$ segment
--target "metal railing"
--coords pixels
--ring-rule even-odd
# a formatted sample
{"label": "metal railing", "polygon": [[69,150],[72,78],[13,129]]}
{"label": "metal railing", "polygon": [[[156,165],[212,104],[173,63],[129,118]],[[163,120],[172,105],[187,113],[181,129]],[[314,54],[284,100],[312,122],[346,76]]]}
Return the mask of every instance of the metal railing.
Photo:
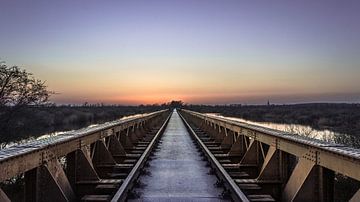
{"label": "metal railing", "polygon": [[[180,111],[192,119],[196,119],[206,126],[218,130],[228,130],[251,140],[268,146],[272,148],[272,151],[279,151],[284,152],[296,157],[296,161],[297,163],[291,174],[290,178],[284,185],[282,200],[290,200],[297,195],[312,169],[316,166],[330,170],[335,173],[344,175],[360,182],[360,150],[339,144],[327,142],[278,130],[263,127],[229,119],[225,117],[219,117],[200,113],[183,109]],[[360,199],[360,190],[355,193],[352,200]],[[261,167],[266,169],[266,164]],[[271,160],[271,155],[268,159],[267,160]]]}
{"label": "metal railing", "polygon": [[66,155],[69,153],[88,145],[92,144],[100,139],[113,135],[117,132],[148,120],[161,114],[169,110],[163,110],[146,114],[140,116],[127,118],[110,122],[93,127],[69,132],[55,136],[39,140],[35,140],[24,144],[15,145],[0,151],[0,182],[3,181],[32,169],[40,166],[46,162]]}

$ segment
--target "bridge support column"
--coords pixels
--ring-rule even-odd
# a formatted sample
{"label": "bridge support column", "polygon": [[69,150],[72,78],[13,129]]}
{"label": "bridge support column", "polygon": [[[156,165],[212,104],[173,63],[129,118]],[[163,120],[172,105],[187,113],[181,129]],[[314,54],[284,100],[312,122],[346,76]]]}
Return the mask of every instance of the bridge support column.
{"label": "bridge support column", "polygon": [[248,138],[246,136],[239,134],[235,141],[235,142],[232,146],[228,154],[230,155],[228,156],[240,156],[242,158],[245,153],[246,153],[247,149],[247,144]]}
{"label": "bridge support column", "polygon": [[66,173],[71,184],[79,200],[81,196],[85,195],[87,193],[91,190],[93,190],[92,185],[88,185],[87,183],[96,181],[100,181],[100,179],[95,170],[91,161],[91,157],[87,154],[88,152],[83,148],[70,153],[66,156],[67,160],[67,162]]}
{"label": "bridge support column", "polygon": [[217,131],[216,130],[215,125],[209,122],[208,123],[204,129],[205,131],[211,138],[216,139],[216,135]]}
{"label": "bridge support column", "polygon": [[[196,118],[194,118],[190,116],[187,114],[182,113],[182,114],[184,118],[189,120],[189,121],[194,123],[197,126],[204,131],[206,131],[206,130],[208,127],[209,126],[207,120],[203,119],[205,120],[200,120]],[[195,121],[192,120],[194,119]]]}
{"label": "bridge support column", "polygon": [[100,180],[93,166],[90,158],[83,150],[79,149],[75,151],[68,154],[66,158],[67,158],[67,162],[66,173],[70,182],[70,183],[75,190],[76,192],[76,182],[83,181],[89,181],[96,180],[96,181]]}
{"label": "bridge support column", "polygon": [[69,182],[62,167],[56,158],[47,162],[43,165],[26,172],[25,175],[25,201],[34,201],[38,202],[55,201],[75,201],[75,195]]}
{"label": "bridge support column", "polygon": [[242,167],[243,165],[242,170],[248,173],[251,177],[251,178],[255,178],[258,176],[259,172],[259,167],[260,161],[259,154],[260,156],[259,147],[259,142],[255,140],[252,140],[247,150],[242,158],[240,162],[240,164]]}
{"label": "bridge support column", "polygon": [[257,179],[260,180],[279,180],[282,178],[281,173],[281,163],[280,165],[281,159],[281,152],[274,147],[272,146],[270,146],[267,153],[260,171],[259,175]]}
{"label": "bridge support column", "polygon": [[256,164],[256,166],[259,162],[259,142],[254,140],[252,140],[249,146],[240,163],[243,164]]}
{"label": "bridge support column", "polygon": [[111,136],[110,136],[108,141],[109,141],[108,145],[108,149],[117,163],[121,163],[123,160],[126,154],[125,150],[124,149],[115,135]]}
{"label": "bridge support column", "polygon": [[145,123],[143,122],[141,122],[139,128],[139,132],[143,135],[141,136],[146,137],[148,134],[148,132],[145,127]]}
{"label": "bridge support column", "polygon": [[263,165],[261,167],[260,172],[257,178],[256,179],[260,182],[264,182],[263,186],[262,184],[262,189],[271,194],[274,198],[279,199],[281,198],[281,189],[287,172],[285,171],[286,169],[285,162],[286,154],[282,152],[274,146],[270,146],[264,159]]}
{"label": "bridge support column", "polygon": [[5,194],[1,188],[0,189],[0,201],[5,202],[11,202],[7,195]]}
{"label": "bridge support column", "polygon": [[135,125],[134,125],[130,127],[129,130],[128,135],[131,141],[131,142],[136,144],[139,140],[140,138],[135,131]]}
{"label": "bridge support column", "polygon": [[[195,118],[189,117],[187,116],[188,119],[186,120],[188,120],[192,123],[199,127],[199,128],[203,128],[205,126],[206,122],[207,121],[203,120],[193,117]],[[184,115],[183,113],[182,115]]]}
{"label": "bridge support column", "polygon": [[215,142],[220,143],[223,141],[226,136],[226,128],[223,127],[219,125],[217,125],[215,137]]}
{"label": "bridge support column", "polygon": [[94,150],[92,155],[92,159],[93,163],[95,166],[101,164],[108,164],[106,165],[112,164],[116,164],[116,163],[111,154],[102,140],[100,140],[95,142]]}
{"label": "bridge support column", "polygon": [[100,177],[101,178],[107,178],[108,174],[112,172],[112,166],[116,164],[116,162],[109,151],[106,146],[102,140],[98,140],[100,141],[95,142],[94,148],[92,156],[92,161],[94,165],[95,169]]}
{"label": "bridge support column", "polygon": [[160,122],[164,116],[163,114],[162,116],[158,116],[153,118],[149,120],[148,119],[148,124],[147,124],[149,127],[150,128],[154,127],[160,124]]}
{"label": "bridge support column", "polygon": [[120,132],[119,141],[125,150],[128,149],[133,148],[134,146],[134,145],[131,140],[129,136],[130,132],[130,128],[126,128],[126,129]]}
{"label": "bridge support column", "polygon": [[224,127],[225,133],[226,134],[222,142],[221,143],[221,147],[227,149],[231,148],[231,147],[234,142],[234,132],[230,130],[229,131],[226,127],[225,129]]}
{"label": "bridge support column", "polygon": [[359,189],[350,200],[349,202],[356,202],[360,201],[360,189]]}
{"label": "bridge support column", "polygon": [[135,125],[134,128],[134,133],[138,139],[139,140],[141,139],[146,135],[141,128],[143,127],[139,124],[141,123],[139,123]]}
{"label": "bridge support column", "polygon": [[334,185],[334,172],[315,164],[314,162],[307,160],[301,157],[293,171],[284,189],[282,196],[283,201],[333,201]]}

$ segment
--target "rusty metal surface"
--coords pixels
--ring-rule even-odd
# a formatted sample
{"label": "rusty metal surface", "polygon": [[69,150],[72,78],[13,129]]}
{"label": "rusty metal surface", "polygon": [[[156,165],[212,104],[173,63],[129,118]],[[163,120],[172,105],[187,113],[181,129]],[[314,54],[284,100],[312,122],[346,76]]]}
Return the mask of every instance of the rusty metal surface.
{"label": "rusty metal surface", "polygon": [[354,179],[360,181],[360,150],[343,145],[331,143],[281,131],[245,123],[211,115],[207,115],[187,110],[180,110],[185,113],[200,120],[209,127],[220,128],[226,128],[251,139],[274,147],[289,154],[305,160],[320,166]]}
{"label": "rusty metal surface", "polygon": [[303,144],[319,148],[320,149],[335,153],[359,160],[360,160],[360,149],[351,148],[341,144],[331,143],[311,138],[290,133],[278,130],[268,128],[260,126],[250,124],[221,117],[214,115],[207,115],[200,113],[187,110],[183,110],[192,114],[200,117],[206,120],[215,120],[223,122],[230,125],[234,125],[239,126],[243,128],[252,130],[257,132],[266,134],[284,139],[297,143]]}
{"label": "rusty metal surface", "polygon": [[17,174],[21,173],[38,166],[52,158],[61,157],[60,155],[65,155],[70,152],[82,147],[106,136],[112,135],[111,129],[115,129],[117,127],[128,127],[131,125],[139,123],[164,112],[168,110],[160,111],[142,115],[142,116],[131,117],[124,119],[114,121],[92,127],[69,132],[60,135],[38,140],[34,140],[24,144],[17,145],[1,150],[0,151],[0,168],[2,171],[0,174],[0,181],[7,179]]}
{"label": "rusty metal surface", "polygon": [[172,115],[172,116],[165,131],[161,140],[162,142],[159,146],[158,150],[154,154],[153,160],[150,161],[147,170],[149,171],[149,175],[143,175],[139,178],[142,186],[134,191],[140,194],[140,198],[131,200],[128,201],[226,201],[220,198],[219,197],[223,189],[214,187],[216,180],[216,176],[207,174],[209,171],[209,167],[206,167],[207,162],[202,160],[200,154],[186,129],[184,124],[176,111]]}

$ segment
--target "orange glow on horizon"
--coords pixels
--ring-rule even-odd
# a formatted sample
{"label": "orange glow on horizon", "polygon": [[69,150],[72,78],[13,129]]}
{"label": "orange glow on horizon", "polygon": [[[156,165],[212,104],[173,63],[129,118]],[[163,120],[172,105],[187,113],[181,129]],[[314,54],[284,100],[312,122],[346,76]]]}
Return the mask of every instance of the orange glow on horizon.
{"label": "orange glow on horizon", "polygon": [[[56,103],[63,104],[82,104],[86,102],[94,104],[95,103],[129,105],[152,104],[161,104],[169,102],[173,100],[181,100],[185,103],[190,104],[265,104],[269,100],[273,103],[283,104],[288,103],[311,102],[321,102],[325,99],[336,98],[335,102],[351,102],[351,99],[347,99],[347,97],[355,97],[359,94],[346,93],[333,93],[331,92],[318,94],[318,93],[295,93],[286,92],[274,94],[269,93],[246,93],[242,94],[230,93],[208,93],[180,94],[170,93],[146,94],[138,95],[138,94],[122,96],[106,96],[99,99],[92,96],[82,97],[79,100],[78,97],[73,97],[76,99],[67,98],[63,96],[55,96],[51,99]],[[357,102],[359,101],[355,100],[353,101]]]}
{"label": "orange glow on horizon", "polygon": [[337,10],[338,3],[314,4],[305,4],[301,2],[287,1],[274,6],[274,2],[248,3],[237,1],[211,2],[207,1],[185,4],[180,1],[155,1],[148,4],[139,4],[128,1],[107,2],[95,1],[87,4],[61,1],[55,4],[46,1],[25,5],[19,1],[7,1],[1,5],[5,12],[0,12],[3,28],[0,39],[1,49],[0,62],[4,60],[9,66],[18,66],[33,74],[35,78],[45,81],[48,89],[57,93],[50,99],[57,104],[79,104],[84,103],[127,104],[131,105],[161,103],[177,100],[196,104],[265,103],[269,100],[280,103],[322,101],[353,101],[360,102],[360,85],[359,81],[360,69],[359,44],[360,29],[358,21],[360,4],[345,3]]}

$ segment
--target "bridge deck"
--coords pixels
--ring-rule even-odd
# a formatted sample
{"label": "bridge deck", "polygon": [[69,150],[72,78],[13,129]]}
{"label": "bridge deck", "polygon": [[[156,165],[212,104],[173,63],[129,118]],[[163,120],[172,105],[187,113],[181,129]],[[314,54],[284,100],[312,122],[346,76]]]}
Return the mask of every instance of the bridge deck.
{"label": "bridge deck", "polygon": [[132,201],[168,201],[171,196],[171,201],[225,201],[219,198],[222,190],[221,188],[217,188],[213,185],[216,181],[216,177],[213,175],[208,175],[209,169],[206,165],[206,161],[202,161],[201,157],[177,112],[174,112],[163,135],[162,140],[157,151],[155,150],[153,160],[149,161],[150,166],[148,169],[150,175],[142,175],[139,180],[144,185],[134,190],[140,194],[140,198]]}
{"label": "bridge deck", "polygon": [[[340,174],[359,182],[360,178],[360,150],[337,144],[320,141],[280,131],[186,110],[179,110],[179,115],[175,110],[170,119],[169,111],[163,110],[136,117],[128,118],[47,138],[13,146],[0,151],[0,182],[4,181],[20,174],[24,174],[25,184],[22,196],[30,201],[36,199],[43,200],[70,201],[74,199],[86,201],[97,199],[120,201],[133,197],[132,193],[139,193],[139,197],[129,199],[135,201],[225,201],[220,197],[221,193],[235,201],[290,201],[295,199],[305,201],[332,201],[337,196],[334,191],[336,177]],[[360,202],[360,191],[357,187],[347,193],[347,199]],[[214,186],[217,180],[215,175],[210,175],[210,166],[221,182],[221,189]],[[5,191],[0,188],[0,201],[9,201]],[[56,190],[56,194],[38,194]],[[91,179],[91,184],[83,184],[84,180]],[[135,187],[138,178],[141,173],[139,186]],[[67,167],[62,166],[65,159]],[[152,151],[153,157],[148,159]],[[110,183],[104,184],[104,180]],[[335,191],[341,191],[338,187]]]}

